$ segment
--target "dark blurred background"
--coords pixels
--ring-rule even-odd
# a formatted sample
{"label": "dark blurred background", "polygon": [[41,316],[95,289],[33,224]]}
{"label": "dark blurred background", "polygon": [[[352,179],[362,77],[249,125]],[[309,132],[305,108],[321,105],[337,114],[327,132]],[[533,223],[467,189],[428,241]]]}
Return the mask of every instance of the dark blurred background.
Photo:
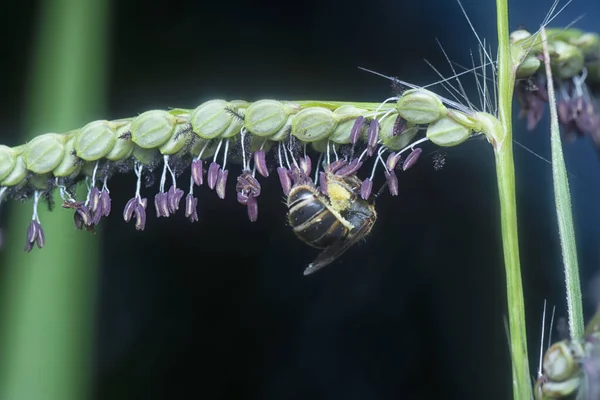
{"label": "dark blurred background", "polygon": [[[445,151],[445,167],[438,171],[433,168],[434,147],[428,144],[417,166],[400,176],[400,196],[383,195],[378,204],[379,219],[371,235],[333,265],[312,276],[302,277],[302,271],[317,253],[296,239],[286,223],[286,212],[277,178],[264,179],[258,222],[251,224],[232,194],[223,202],[203,187],[199,191],[199,223],[191,224],[181,215],[157,221],[152,211],[144,233],[123,221],[119,213],[136,188],[133,174],[119,176],[110,182],[114,210],[96,238],[102,245],[97,310],[93,392],[96,399],[149,399],[186,398],[237,399],[396,399],[400,398],[507,399],[511,394],[509,354],[504,325],[506,299],[493,152],[484,140],[475,140]],[[393,94],[388,81],[357,69],[359,65],[421,85],[439,79],[423,60],[427,59],[447,75],[451,72],[436,42],[437,37],[454,62],[470,67],[469,49],[476,51],[477,41],[454,1],[343,1],[281,2],[129,0],[111,3],[109,110],[95,119],[128,117],[153,108],[194,107],[209,98],[380,101]],[[519,222],[532,370],[536,368],[543,299],[557,307],[557,316],[566,316],[563,279],[549,164],[516,146]],[[19,145],[26,73],[30,60],[28,50],[38,15],[38,2],[30,0],[12,4],[11,23],[0,25],[3,40],[0,144]],[[598,272],[600,161],[588,139],[566,146],[566,162],[573,176],[571,182],[583,285]],[[496,44],[494,1],[467,0],[463,2],[480,36]],[[521,24],[535,31],[551,4],[548,0],[511,3],[511,29]],[[588,14],[575,26],[598,32],[599,3],[589,0],[575,1],[552,25],[562,27],[584,13]],[[549,159],[548,121],[544,119],[536,132],[526,132],[522,121],[514,122],[515,139]],[[463,80],[475,100],[474,81],[470,75]],[[143,190],[150,200],[157,186]],[[593,311],[592,302],[585,302],[587,316]],[[58,208],[67,220],[72,215]],[[188,174],[180,178],[186,188]],[[10,205],[2,213],[10,215]]]}

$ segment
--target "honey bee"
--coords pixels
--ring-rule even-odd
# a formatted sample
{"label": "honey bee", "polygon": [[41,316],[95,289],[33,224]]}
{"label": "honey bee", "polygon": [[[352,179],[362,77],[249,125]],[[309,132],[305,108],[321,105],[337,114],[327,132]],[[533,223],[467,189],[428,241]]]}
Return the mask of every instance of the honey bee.
{"label": "honey bee", "polygon": [[318,189],[310,178],[296,180],[287,197],[288,215],[289,222],[298,238],[309,245],[323,250],[319,255],[304,271],[304,275],[311,274],[335,261],[340,255],[370,232],[376,220],[376,212],[373,203],[361,198],[360,194],[361,180],[354,175],[348,176],[339,176],[326,169],[325,176],[324,194]]}

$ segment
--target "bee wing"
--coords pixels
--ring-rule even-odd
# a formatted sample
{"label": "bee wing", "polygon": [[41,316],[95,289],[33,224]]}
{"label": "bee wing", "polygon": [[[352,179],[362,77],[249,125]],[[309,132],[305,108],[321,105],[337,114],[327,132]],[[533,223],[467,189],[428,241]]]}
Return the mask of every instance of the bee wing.
{"label": "bee wing", "polygon": [[347,240],[342,240],[323,250],[318,256],[304,271],[304,276],[311,274],[333,262],[349,248],[362,238],[369,231],[372,225],[366,224],[360,228],[360,229],[353,233],[352,237]]}

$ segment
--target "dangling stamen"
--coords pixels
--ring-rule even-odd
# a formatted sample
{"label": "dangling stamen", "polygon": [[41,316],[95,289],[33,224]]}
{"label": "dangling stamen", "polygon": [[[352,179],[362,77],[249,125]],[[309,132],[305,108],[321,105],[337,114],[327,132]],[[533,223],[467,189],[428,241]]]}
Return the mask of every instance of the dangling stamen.
{"label": "dangling stamen", "polygon": [[287,149],[289,152],[292,159],[293,164],[298,168],[299,168],[298,164],[294,157],[293,150],[293,137],[291,134],[289,137],[289,146]]}
{"label": "dangling stamen", "polygon": [[242,127],[240,131],[241,138],[241,142],[243,161],[242,167],[245,171],[245,169],[249,169],[249,165],[246,164],[246,159],[245,142],[244,144],[246,131],[245,127]]}
{"label": "dangling stamen", "polygon": [[164,194],[164,188],[166,181],[166,173],[168,168],[168,164],[169,156],[164,154],[163,158],[164,164],[159,187],[159,191]]}
{"label": "dangling stamen", "polygon": [[331,164],[330,158],[329,141],[328,139],[326,146],[326,150],[327,162],[328,165]]}
{"label": "dangling stamen", "polygon": [[382,154],[388,149],[386,147],[382,147],[378,150],[376,158],[373,165],[372,172],[369,178],[371,180],[373,180],[377,165],[381,162],[385,169],[385,163],[382,158]]}
{"label": "dangling stamen", "polygon": [[213,157],[213,162],[215,162],[220,150],[223,140],[222,138],[218,143],[217,148]]}
{"label": "dangling stamen", "polygon": [[395,96],[393,97],[391,97],[383,101],[377,108],[373,114],[373,117],[376,118],[376,116],[381,108],[382,107],[387,103],[391,101],[395,101],[399,100],[399,97]]}
{"label": "dangling stamen", "polygon": [[[282,146],[280,141],[278,144],[278,153],[279,167],[282,168],[283,168],[283,162],[281,152],[281,148]],[[288,164],[288,169],[289,167],[289,162]]]}
{"label": "dangling stamen", "polygon": [[314,184],[318,186],[319,171],[322,161],[324,153],[320,153],[319,157],[316,164],[315,173]]}
{"label": "dangling stamen", "polygon": [[32,219],[28,228],[27,232],[25,250],[26,252],[30,252],[33,248],[34,243],[36,243],[38,248],[42,248],[45,243],[45,236],[39,219],[38,212],[38,207],[40,195],[40,192],[36,190],[34,193],[34,201],[33,208]]}
{"label": "dangling stamen", "polygon": [[339,159],[336,149],[335,143],[333,144],[332,145],[332,149],[335,156],[335,160],[338,161]]}
{"label": "dangling stamen", "polygon": [[140,192],[141,192],[141,181],[142,177],[143,165],[138,163],[137,160],[134,165],[134,173],[136,174],[137,178],[136,188],[135,197],[140,201],[142,200]]}
{"label": "dangling stamen", "polygon": [[287,168],[289,170],[291,170],[291,166],[289,160],[287,152],[287,149],[285,145],[284,146],[284,154],[286,162]]}

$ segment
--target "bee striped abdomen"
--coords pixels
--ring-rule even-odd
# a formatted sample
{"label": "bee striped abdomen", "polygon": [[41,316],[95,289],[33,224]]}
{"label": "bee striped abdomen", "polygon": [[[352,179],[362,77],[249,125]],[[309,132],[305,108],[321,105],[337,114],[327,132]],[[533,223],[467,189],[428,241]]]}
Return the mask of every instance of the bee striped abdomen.
{"label": "bee striped abdomen", "polygon": [[329,246],[344,237],[347,233],[347,229],[327,207],[316,193],[308,188],[301,186],[292,189],[288,195],[289,221],[296,235],[308,244],[320,248],[324,248]]}

